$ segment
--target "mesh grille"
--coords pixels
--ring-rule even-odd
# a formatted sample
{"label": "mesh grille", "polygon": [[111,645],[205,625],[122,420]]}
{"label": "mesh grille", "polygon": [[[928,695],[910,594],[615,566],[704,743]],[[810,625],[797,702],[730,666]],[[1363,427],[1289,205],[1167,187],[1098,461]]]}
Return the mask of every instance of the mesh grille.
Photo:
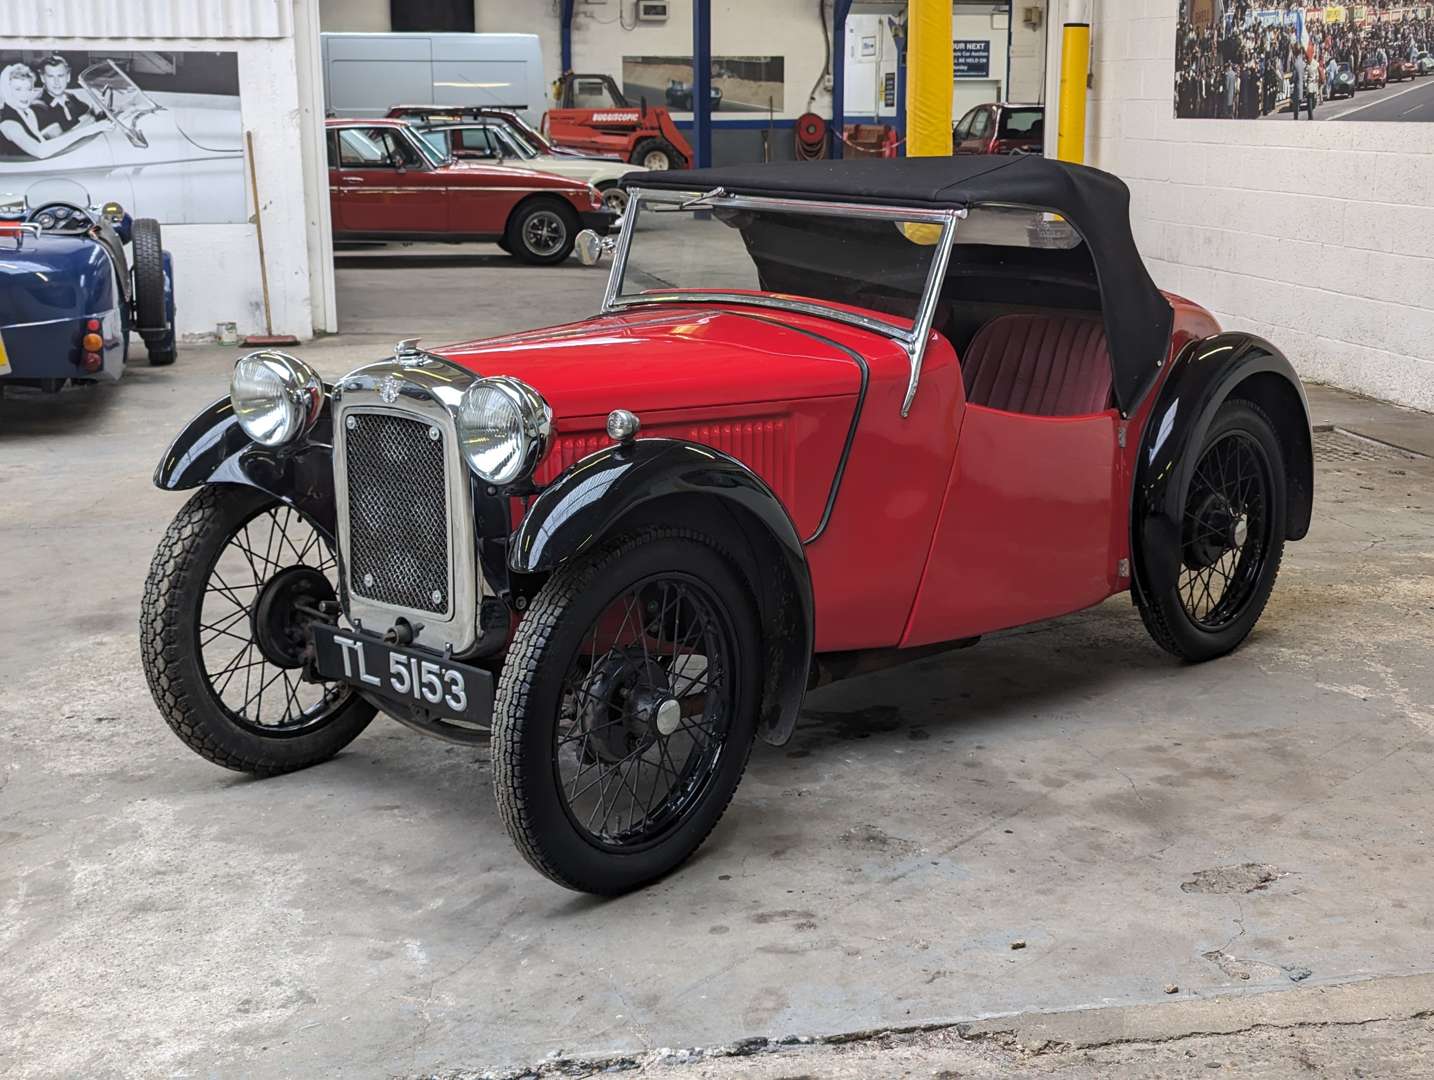
{"label": "mesh grille", "polygon": [[431,439],[429,423],[386,414],[350,412],[345,422],[349,528],[349,589],[360,597],[402,608],[440,613],[448,609],[449,556],[443,438]]}

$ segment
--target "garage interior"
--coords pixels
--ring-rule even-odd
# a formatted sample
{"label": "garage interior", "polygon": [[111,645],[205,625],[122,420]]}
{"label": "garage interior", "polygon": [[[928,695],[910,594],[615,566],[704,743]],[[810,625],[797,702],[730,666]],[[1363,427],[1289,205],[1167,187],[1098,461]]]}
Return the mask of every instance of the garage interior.
{"label": "garage interior", "polygon": [[[518,859],[491,797],[489,750],[422,738],[383,715],[330,763],[269,779],[219,771],[178,745],[155,707],[141,664],[136,622],[152,552],[185,494],[155,489],[150,476],[182,425],[225,394],[240,348],[219,338],[277,332],[329,382],[417,337],[426,348],[587,319],[601,308],[610,264],[523,265],[493,242],[334,243],[324,157],[320,32],[537,33],[546,73],[595,70],[621,81],[622,55],[692,55],[694,7],[710,17],[710,55],[783,54],[785,107],[758,121],[711,115],[705,165],[792,159],[803,113],[860,139],[859,124],[908,137],[906,70],[893,59],[906,3],[670,0],[647,45],[632,0],[412,3],[382,0],[206,0],[186,15],[146,1],[144,18],[93,0],[73,8],[29,4],[8,36],[45,50],[204,47],[237,52],[245,128],[254,131],[266,285],[250,221],[164,225],[175,259],[180,355],[174,366],[146,367],[139,344],[121,381],[0,394],[0,611],[0,970],[0,1057],[6,1076],[747,1077],[1423,1076],[1434,1070],[1434,936],[1429,811],[1434,762],[1434,369],[1429,335],[1430,136],[1416,125],[1308,125],[1168,119],[1177,5],[951,4],[953,41],[986,41],[987,74],[952,79],[949,125],[983,102],[1046,104],[1045,155],[1055,158],[1063,23],[1089,22],[1092,48],[1084,159],[1128,183],[1136,242],[1158,285],[1209,307],[1224,324],[1282,341],[1305,385],[1313,431],[1315,494],[1310,538],[1288,549],[1266,612],[1242,648],[1213,664],[1179,664],[1151,643],[1125,594],[1077,614],[994,634],[968,648],[811,690],[787,745],[757,744],[733,803],[694,858],[658,883],[614,900],[559,890]],[[1324,264],[1361,270],[1348,285],[1315,279]],[[678,120],[696,149],[702,121]]]}

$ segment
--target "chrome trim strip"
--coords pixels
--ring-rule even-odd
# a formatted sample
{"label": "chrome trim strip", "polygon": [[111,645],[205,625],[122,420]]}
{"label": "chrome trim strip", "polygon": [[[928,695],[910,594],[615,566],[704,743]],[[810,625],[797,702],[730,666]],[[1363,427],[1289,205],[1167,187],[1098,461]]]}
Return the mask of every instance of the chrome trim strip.
{"label": "chrome trim strip", "polygon": [[[400,615],[421,628],[413,640],[416,645],[461,656],[477,646],[480,635],[478,616],[483,596],[491,591],[477,567],[475,512],[471,501],[470,474],[459,449],[455,418],[460,396],[477,376],[447,361],[431,360],[420,366],[389,360],[357,369],[339,380],[333,392],[333,451],[341,598],[351,619],[369,624],[368,629],[381,633]],[[445,440],[444,468],[449,535],[450,612],[447,618],[432,612],[400,608],[358,596],[349,589],[347,569],[350,549],[345,416],[351,411],[385,413],[439,426]],[[379,396],[380,385],[390,376],[400,383],[399,400],[388,404]]]}
{"label": "chrome trim strip", "polygon": [[948,216],[941,233],[913,330],[913,342],[907,346],[911,365],[908,385],[899,414],[904,418],[909,415],[917,390],[935,311],[953,247],[958,220],[967,216],[964,210]]}
{"label": "chrome trim strip", "polygon": [[12,329],[51,325],[73,322],[81,320],[96,319],[103,320],[110,312],[95,312],[97,313],[67,316],[59,318],[21,323],[12,323],[0,324],[0,329]]}
{"label": "chrome trim strip", "polygon": [[630,242],[640,210],[642,194],[641,190],[631,190],[628,204],[624,212],[608,281],[600,310],[605,313],[616,310],[618,292],[626,265]]}
{"label": "chrome trim strip", "polygon": [[753,295],[716,292],[685,292],[647,293],[623,299],[613,306],[618,309],[633,306],[692,302],[705,303],[718,302],[778,309],[842,322],[878,333],[896,340],[907,346],[909,352],[913,342],[911,334],[894,325],[878,320],[828,307],[816,301],[801,301],[759,294]]}
{"label": "chrome trim strip", "polygon": [[[801,213],[850,216],[879,219],[941,223],[953,214],[964,215],[965,210],[945,210],[811,199],[725,194],[714,197],[699,209],[722,207],[791,211]],[[633,195],[655,202],[676,203],[709,196],[710,192],[643,188],[637,183],[628,188]]]}

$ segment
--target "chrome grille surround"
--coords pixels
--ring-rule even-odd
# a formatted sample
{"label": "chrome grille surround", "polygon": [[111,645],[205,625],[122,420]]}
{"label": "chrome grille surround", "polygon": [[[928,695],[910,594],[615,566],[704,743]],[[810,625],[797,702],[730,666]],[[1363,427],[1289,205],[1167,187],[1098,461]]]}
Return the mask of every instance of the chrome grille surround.
{"label": "chrome grille surround", "polygon": [[[485,586],[476,564],[476,539],[469,471],[459,453],[454,417],[461,395],[477,376],[435,356],[419,360],[385,361],[359,369],[339,379],[334,392],[334,471],[342,599],[348,616],[376,632],[383,632],[401,616],[420,628],[413,643],[458,655],[471,651],[479,640],[478,611]],[[428,428],[438,429],[436,458],[427,447],[415,454],[411,473],[386,487],[390,498],[405,491],[420,497],[419,517],[428,516],[427,528],[413,529],[411,522],[356,539],[352,534],[353,513],[380,513],[387,509],[383,490],[350,491],[350,477],[361,485],[383,479],[376,461],[350,460],[351,418],[360,434],[354,445],[362,454],[369,433],[382,431],[394,440],[393,449],[402,450],[406,436],[429,440]],[[424,499],[413,487],[421,473],[442,484],[441,498]],[[400,545],[390,553],[387,579],[381,574],[384,545]],[[375,577],[370,584],[350,578],[357,565]],[[446,550],[446,566],[421,565],[417,560],[436,561]],[[436,588],[443,591],[441,604],[424,595]]]}

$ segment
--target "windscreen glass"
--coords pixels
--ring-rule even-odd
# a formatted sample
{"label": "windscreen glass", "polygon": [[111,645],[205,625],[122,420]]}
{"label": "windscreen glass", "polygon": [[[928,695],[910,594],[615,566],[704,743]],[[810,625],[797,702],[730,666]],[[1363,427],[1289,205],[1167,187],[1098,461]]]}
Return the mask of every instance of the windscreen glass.
{"label": "windscreen glass", "polygon": [[849,213],[814,213],[783,209],[741,209],[698,203],[683,209],[684,196],[644,193],[636,203],[631,240],[618,291],[618,300],[684,289],[704,293],[775,292],[796,300],[853,307],[907,332],[913,328],[942,233],[939,223],[853,216]]}

